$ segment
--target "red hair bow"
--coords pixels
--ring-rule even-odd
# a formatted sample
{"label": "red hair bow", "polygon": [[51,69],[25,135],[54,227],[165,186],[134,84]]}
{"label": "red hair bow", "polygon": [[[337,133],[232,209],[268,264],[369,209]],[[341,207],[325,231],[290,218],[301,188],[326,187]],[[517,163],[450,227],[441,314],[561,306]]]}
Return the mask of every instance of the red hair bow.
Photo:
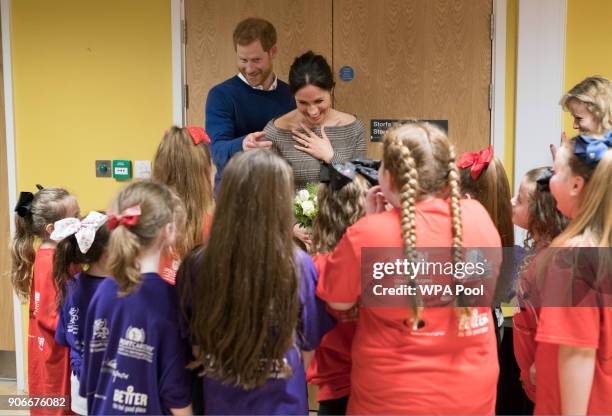
{"label": "red hair bow", "polygon": [[188,127],[187,129],[195,145],[199,145],[198,144],[203,142],[208,145],[212,142],[211,141],[209,137],[205,131],[202,127],[197,127],[191,126],[193,127]]}
{"label": "red hair bow", "polygon": [[120,225],[125,226],[129,228],[133,226],[137,223],[138,219],[141,214],[141,210],[140,205],[136,205],[125,209],[120,215],[116,215],[109,210],[107,211],[108,221],[108,228],[112,231]]}
{"label": "red hair bow", "polygon": [[484,169],[488,166],[491,161],[493,157],[493,152],[492,145],[477,152],[466,152],[460,155],[458,160],[457,165],[460,169],[471,167],[471,172],[470,172],[472,180],[477,180],[480,175]]}

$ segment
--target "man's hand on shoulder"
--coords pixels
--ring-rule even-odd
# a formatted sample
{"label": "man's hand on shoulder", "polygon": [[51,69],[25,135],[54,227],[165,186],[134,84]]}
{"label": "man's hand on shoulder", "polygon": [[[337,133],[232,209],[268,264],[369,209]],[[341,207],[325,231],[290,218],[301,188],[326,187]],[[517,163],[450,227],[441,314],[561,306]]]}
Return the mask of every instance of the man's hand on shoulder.
{"label": "man's hand on shoulder", "polygon": [[243,140],[242,145],[243,151],[247,151],[260,148],[265,149],[270,149],[272,145],[271,141],[265,139],[265,132],[259,131],[260,132],[249,133]]}

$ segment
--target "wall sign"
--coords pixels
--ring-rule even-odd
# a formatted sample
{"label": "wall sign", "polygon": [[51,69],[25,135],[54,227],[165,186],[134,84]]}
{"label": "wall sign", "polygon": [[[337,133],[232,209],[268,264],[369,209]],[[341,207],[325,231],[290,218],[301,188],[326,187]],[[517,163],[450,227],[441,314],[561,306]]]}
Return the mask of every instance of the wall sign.
{"label": "wall sign", "polygon": [[370,127],[371,129],[371,142],[381,142],[386,131],[388,129],[397,123],[403,123],[419,121],[420,122],[427,122],[435,125],[441,128],[448,134],[448,120],[408,120],[386,119],[371,119]]}
{"label": "wall sign", "polygon": [[350,66],[342,66],[339,71],[339,76],[341,80],[345,82],[349,82],[353,80],[354,78],[354,69]]}

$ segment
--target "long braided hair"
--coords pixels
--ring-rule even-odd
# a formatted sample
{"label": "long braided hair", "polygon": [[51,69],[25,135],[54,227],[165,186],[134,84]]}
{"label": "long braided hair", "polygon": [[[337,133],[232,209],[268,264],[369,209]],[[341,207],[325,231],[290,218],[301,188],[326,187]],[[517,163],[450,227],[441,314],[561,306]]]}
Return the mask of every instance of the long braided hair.
{"label": "long braided hair", "polygon": [[[401,214],[401,226],[403,245],[403,254],[408,261],[413,262],[417,261],[416,202],[428,196],[436,196],[450,199],[451,220],[453,236],[452,245],[452,255],[454,264],[462,261],[462,226],[460,200],[460,176],[456,165],[454,149],[445,133],[433,124],[421,122],[398,125],[386,132],[383,148],[383,167],[390,172],[399,195]],[[418,321],[422,315],[422,303],[417,290],[412,307],[413,320]],[[458,312],[463,315],[469,313],[469,308],[459,308]]]}

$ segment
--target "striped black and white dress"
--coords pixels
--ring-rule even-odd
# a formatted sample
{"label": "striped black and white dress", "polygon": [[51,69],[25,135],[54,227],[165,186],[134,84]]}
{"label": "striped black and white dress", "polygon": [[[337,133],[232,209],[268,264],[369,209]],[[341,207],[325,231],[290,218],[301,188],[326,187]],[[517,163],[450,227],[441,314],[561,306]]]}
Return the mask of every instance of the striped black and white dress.
{"label": "striped black and white dress", "polygon": [[[309,183],[319,183],[319,178],[321,161],[300,150],[295,149],[294,145],[298,144],[293,138],[290,130],[278,128],[272,119],[264,128],[267,139],[273,142],[272,149],[288,161],[293,170],[296,190],[305,189]],[[365,158],[366,154],[365,131],[364,124],[357,119],[351,123],[343,126],[325,126],[325,132],[335,152],[331,163],[343,163],[356,158]],[[320,126],[311,130],[321,138]]]}

